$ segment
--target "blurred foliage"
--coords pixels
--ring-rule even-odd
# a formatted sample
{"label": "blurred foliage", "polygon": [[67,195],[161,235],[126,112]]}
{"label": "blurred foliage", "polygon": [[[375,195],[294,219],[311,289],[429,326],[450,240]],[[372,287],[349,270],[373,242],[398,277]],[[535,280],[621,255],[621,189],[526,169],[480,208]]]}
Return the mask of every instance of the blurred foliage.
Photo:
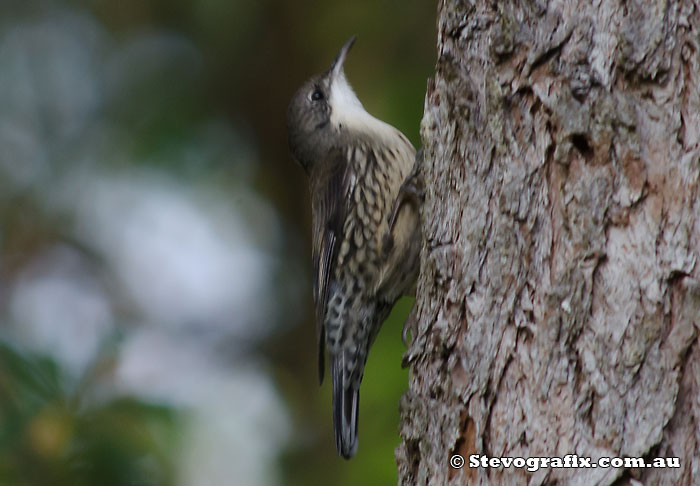
{"label": "blurred foliage", "polygon": [[176,413],[167,407],[148,404],[133,398],[121,398],[85,405],[82,395],[84,387],[71,391],[58,365],[50,359],[16,349],[6,342],[0,342],[0,459],[0,484],[4,486],[30,486],[159,485],[174,484],[173,462],[178,443]]}
{"label": "blurred foliage", "polygon": [[[353,2],[262,0],[0,0],[0,28],[21,19],[38,18],[50,25],[53,15],[64,8],[95,19],[111,36],[100,45],[123,48],[107,65],[90,65],[100,76],[125,65],[117,93],[109,82],[97,89],[103,97],[84,131],[45,147],[50,175],[83,162],[76,140],[98,146],[95,164],[112,169],[137,166],[160,171],[185,184],[228,194],[262,246],[275,229],[283,234],[274,259],[274,279],[302,289],[302,302],[289,303],[289,296],[275,294],[282,284],[248,303],[251,307],[296,306],[305,312],[282,312],[276,331],[261,342],[248,343],[241,359],[253,362],[261,355],[290,412],[293,433],[279,460],[281,485],[319,485],[396,484],[394,449],[398,444],[398,402],[407,385],[408,372],[400,367],[404,347],[399,336],[413,300],[402,299],[382,329],[370,353],[361,390],[358,453],[350,462],[338,457],[333,440],[330,383],[318,387],[316,372],[316,340],[310,289],[310,206],[305,176],[288,154],[284,116],[291,95],[308,76],[327,70],[339,47],[354,33],[359,37],[346,63],[347,77],[369,112],[402,130],[417,147],[427,78],[433,73],[436,5],[432,2],[396,0],[360,0]],[[173,409],[124,398],[103,401],[89,399],[90,385],[73,386],[57,363],[12,344],[0,344],[0,486],[47,485],[156,485],[183,484],[177,476],[178,414]],[[5,289],[40,252],[57,241],[90,252],[69,233],[70,219],[39,204],[30,190],[10,198],[0,193],[0,303]],[[247,207],[245,190],[265,197],[282,217],[281,228],[264,227],[268,220]],[[121,320],[132,321],[132,312],[112,286],[111,274],[106,279]],[[172,42],[168,51],[148,36],[154,32]],[[95,273],[106,273],[100,262]],[[94,57],[107,59],[102,51]]]}

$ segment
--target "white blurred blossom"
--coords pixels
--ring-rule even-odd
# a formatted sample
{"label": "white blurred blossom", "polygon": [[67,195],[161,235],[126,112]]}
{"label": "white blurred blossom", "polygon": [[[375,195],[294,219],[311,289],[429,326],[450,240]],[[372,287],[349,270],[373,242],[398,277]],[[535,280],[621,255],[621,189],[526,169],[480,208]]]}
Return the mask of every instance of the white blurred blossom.
{"label": "white blurred blossom", "polygon": [[111,331],[113,324],[112,310],[107,296],[99,281],[91,273],[85,262],[76,251],[64,246],[58,246],[44,253],[33,261],[16,280],[10,298],[10,314],[16,336],[32,348],[54,357],[76,375],[80,374],[95,357],[106,334]]}
{"label": "white blurred blossom", "polygon": [[252,363],[233,368],[217,362],[213,354],[203,353],[191,343],[175,340],[160,330],[151,329],[133,333],[124,347],[123,354],[116,376],[118,387],[154,400],[174,403],[190,410],[184,442],[186,446],[180,466],[179,485],[196,486],[203,484],[226,484],[269,485],[279,483],[278,471],[268,466],[276,460],[276,445],[285,443],[291,433],[289,419],[268,376]]}
{"label": "white blurred blossom", "polygon": [[[126,334],[118,355],[111,394],[130,393],[152,400],[182,406],[191,412],[180,468],[180,485],[227,484],[267,485],[279,482],[274,462],[289,433],[289,418],[262,361],[249,346],[283,320],[279,300],[295,301],[298,285],[279,282],[279,252],[283,243],[281,223],[273,207],[247,186],[254,176],[256,149],[224,119],[205,120],[182,140],[158,155],[162,160],[140,160],[131,149],[141,141],[140,125],[186,95],[202,68],[201,55],[189,40],[173,33],[137,32],[116,41],[91,15],[44,2],[45,15],[27,16],[11,21],[0,19],[0,176],[0,203],[12,193],[30,194],[38,210],[56,223],[64,241],[36,254],[15,276],[0,275],[7,297],[10,338],[54,357],[77,377],[95,359],[105,338],[119,329]],[[158,169],[171,163],[201,171],[227,161],[238,180],[228,193],[214,183],[204,184]],[[228,359],[223,363],[216,344],[227,342]],[[283,310],[291,320],[299,308],[291,306]],[[149,88],[155,81],[160,90]],[[245,367],[230,364],[248,362]]]}
{"label": "white blurred blossom", "polygon": [[81,181],[81,190],[76,192],[70,183],[61,198],[73,206],[77,235],[103,255],[117,276],[126,296],[147,321],[168,326],[216,329],[220,332],[258,335],[270,326],[249,328],[249,324],[264,321],[263,317],[269,314],[269,305],[255,306],[256,299],[270,292],[271,261],[253,239],[249,228],[226,198],[210,196],[205,202],[183,184],[150,171],[133,170],[124,174],[87,174],[71,176],[70,182]]}

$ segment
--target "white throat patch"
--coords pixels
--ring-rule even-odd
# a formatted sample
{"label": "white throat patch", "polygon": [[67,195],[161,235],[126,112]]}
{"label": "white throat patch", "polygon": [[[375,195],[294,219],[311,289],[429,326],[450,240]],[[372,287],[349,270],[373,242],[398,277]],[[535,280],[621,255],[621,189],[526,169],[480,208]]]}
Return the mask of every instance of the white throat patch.
{"label": "white throat patch", "polygon": [[344,72],[341,71],[335,78],[331,86],[329,103],[332,109],[331,120],[336,126],[351,119],[361,118],[371,116],[366,111],[346,79]]}
{"label": "white throat patch", "polygon": [[371,115],[366,111],[347,80],[343,71],[341,71],[334,80],[330,90],[330,95],[329,102],[331,109],[331,123],[334,127],[339,128],[343,127],[351,130],[355,130],[388,138],[392,137],[396,137],[396,129]]}

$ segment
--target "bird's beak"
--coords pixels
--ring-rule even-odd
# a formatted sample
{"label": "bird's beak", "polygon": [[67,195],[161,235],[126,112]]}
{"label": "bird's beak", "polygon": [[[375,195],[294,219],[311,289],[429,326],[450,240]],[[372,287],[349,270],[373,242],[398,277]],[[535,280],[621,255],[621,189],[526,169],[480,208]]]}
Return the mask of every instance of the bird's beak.
{"label": "bird's beak", "polygon": [[343,66],[346,59],[347,54],[353,45],[356,39],[356,36],[352,36],[341,48],[330,69],[331,73],[331,79],[335,79],[339,74],[343,72]]}

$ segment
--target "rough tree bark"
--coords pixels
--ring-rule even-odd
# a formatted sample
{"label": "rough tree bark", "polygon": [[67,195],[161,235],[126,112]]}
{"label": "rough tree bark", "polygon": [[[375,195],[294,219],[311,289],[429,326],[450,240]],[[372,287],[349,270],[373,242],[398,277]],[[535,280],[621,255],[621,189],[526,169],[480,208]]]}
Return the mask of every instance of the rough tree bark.
{"label": "rough tree bark", "polygon": [[[691,0],[590,0],[474,1],[443,0],[439,6],[437,75],[429,83],[422,126],[426,196],[423,212],[424,243],[415,314],[415,336],[405,357],[411,369],[409,390],[402,400],[401,444],[397,450],[400,484],[557,485],[700,485],[700,263],[698,259],[700,244],[700,2]],[[681,457],[680,469],[561,469],[469,468],[468,456],[562,456],[572,453],[582,456]],[[449,457],[458,453],[468,461],[463,469],[450,468]]]}

